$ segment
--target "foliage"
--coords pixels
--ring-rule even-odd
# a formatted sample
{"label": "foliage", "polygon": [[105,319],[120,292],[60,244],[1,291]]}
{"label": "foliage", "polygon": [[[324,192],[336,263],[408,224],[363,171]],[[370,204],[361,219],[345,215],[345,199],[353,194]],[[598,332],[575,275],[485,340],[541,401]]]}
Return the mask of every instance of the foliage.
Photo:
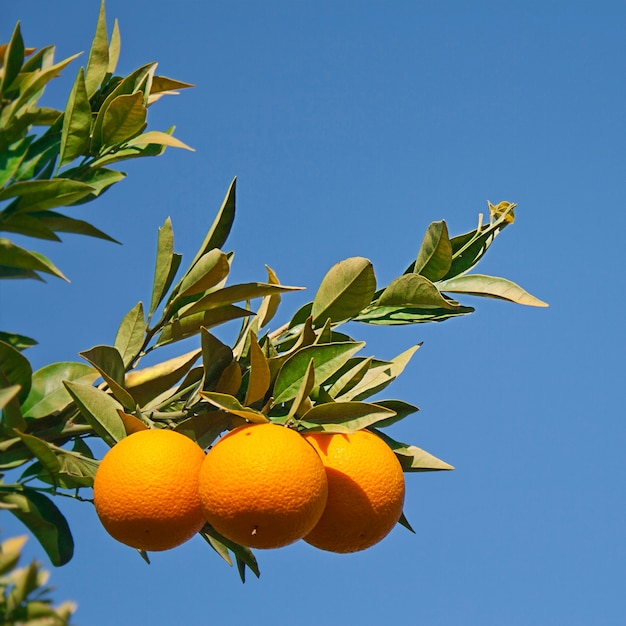
{"label": "foliage", "polygon": [[[406,401],[379,396],[402,372],[420,345],[413,346],[389,361],[360,353],[366,345],[346,332],[349,321],[382,326],[442,321],[471,313],[475,309],[456,300],[456,294],[489,297],[532,306],[546,306],[517,285],[502,278],[471,273],[499,233],[514,221],[514,203],[489,204],[489,220],[466,233],[451,238],[444,220],[429,225],[412,264],[388,285],[378,286],[371,261],[361,257],[345,259],[329,269],[311,301],[299,309],[283,327],[269,330],[283,295],[300,288],[283,285],[270,267],[264,281],[228,284],[233,254],[225,247],[236,213],[236,183],[233,179],[215,219],[195,257],[185,267],[175,250],[172,224],[169,219],[159,228],[151,299],[147,306],[138,301],[122,319],[114,341],[80,352],[83,362],[52,363],[34,373],[23,351],[35,341],[20,334],[3,332],[0,343],[0,405],[4,411],[0,428],[0,471],[21,472],[13,482],[0,484],[0,505],[16,515],[34,533],[55,566],[64,564],[72,557],[73,541],[68,525],[49,495],[77,497],[81,489],[91,489],[98,464],[88,445],[96,437],[112,446],[128,434],[142,428],[170,428],[189,436],[206,449],[225,431],[245,422],[282,424],[303,432],[350,432],[367,427],[381,435],[397,455],[405,472],[449,470],[452,466],[415,446],[396,441],[382,430],[419,409]],[[0,199],[7,203],[0,213],[0,230],[55,240],[59,231],[111,239],[91,225],[51,210],[93,200],[125,175],[105,167],[123,159],[161,154],[166,146],[186,147],[170,134],[146,130],[147,107],[162,95],[191,85],[155,75],[156,63],[147,64],[125,77],[113,76],[120,45],[117,24],[109,41],[102,7],[86,69],[80,69],[63,113],[36,105],[44,86],[74,58],[54,64],[52,46],[36,52],[24,48],[18,24],[3,54],[0,121]],[[41,272],[64,277],[49,259],[2,239],[0,246],[0,275],[5,278],[41,278]],[[226,539],[208,525],[200,533],[221,557],[232,564],[233,556],[242,579],[247,567],[258,576],[258,565],[251,551]],[[192,338],[197,348],[153,365],[144,365],[144,358],[159,348]],[[231,347],[220,341],[213,329],[230,322],[238,324],[238,334]],[[38,135],[31,131],[36,123],[47,129]]]}
{"label": "foliage", "polygon": [[0,625],[19,624],[26,626],[42,626],[46,625],[63,626],[70,624],[71,616],[77,608],[72,602],[66,602],[57,607],[53,607],[49,595],[53,588],[46,585],[49,577],[49,572],[41,568],[41,564],[33,561],[26,567],[18,568],[22,548],[27,538],[26,536],[8,538],[0,546]]}

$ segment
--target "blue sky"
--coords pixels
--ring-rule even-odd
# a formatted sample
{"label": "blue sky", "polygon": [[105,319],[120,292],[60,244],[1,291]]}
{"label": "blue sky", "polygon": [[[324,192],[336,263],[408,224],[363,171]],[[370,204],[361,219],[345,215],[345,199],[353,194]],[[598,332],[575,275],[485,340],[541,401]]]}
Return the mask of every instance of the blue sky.
{"label": "blue sky", "polygon": [[[471,229],[488,201],[517,201],[517,223],[501,235],[479,267],[482,273],[505,276],[551,304],[549,309],[532,309],[496,301],[464,299],[477,313],[441,324],[396,328],[351,327],[351,335],[366,340],[369,353],[385,359],[422,340],[424,344],[388,395],[419,405],[421,412],[393,427],[392,434],[426,449],[456,466],[451,473],[407,475],[406,514],[418,534],[397,527],[385,541],[364,553],[345,556],[322,553],[304,544],[257,554],[263,575],[244,584],[198,537],[173,552],[154,555],[151,567],[105,534],[89,504],[59,502],[72,526],[77,546],[73,562],[52,572],[58,598],[78,601],[77,623],[93,626],[197,624],[375,625],[396,621],[432,625],[612,625],[623,621],[623,564],[626,558],[624,480],[626,473],[623,395],[624,322],[623,235],[625,226],[624,80],[626,5],[622,2],[538,2],[304,1],[134,2],[107,0],[109,27],[117,16],[122,30],[121,72],[158,59],[160,73],[198,85],[153,107],[148,120],[155,129],[177,124],[176,135],[197,152],[168,150],[162,158],[127,164],[128,178],[97,201],[75,212],[123,242],[122,246],[67,236],[64,245],[30,244],[53,258],[73,282],[2,284],[1,326],[40,339],[29,355],[34,365],[77,359],[77,352],[113,340],[120,318],[139,300],[149,299],[157,228],[171,215],[179,253],[193,257],[234,175],[238,176],[238,216],[229,244],[236,253],[232,280],[263,280],[267,263],[283,282],[309,289],[283,298],[283,322],[307,299],[332,264],[351,255],[371,258],[381,286],[402,272],[416,254],[428,223],[445,218],[453,235]],[[5,7],[0,33],[5,41],[18,18],[28,46],[58,45],[58,59],[89,48],[99,3],[33,0]],[[79,60],[47,93],[43,102],[62,108]],[[20,532],[19,525],[4,513],[2,533]],[[31,539],[28,555],[46,558]]]}

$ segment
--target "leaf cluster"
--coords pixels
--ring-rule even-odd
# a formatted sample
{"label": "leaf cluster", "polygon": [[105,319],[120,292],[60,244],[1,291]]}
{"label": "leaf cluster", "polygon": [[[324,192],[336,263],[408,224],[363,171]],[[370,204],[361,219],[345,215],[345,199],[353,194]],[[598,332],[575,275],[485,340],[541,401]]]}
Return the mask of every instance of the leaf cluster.
{"label": "leaf cluster", "polygon": [[7,538],[0,546],[0,625],[23,624],[35,625],[53,624],[57,626],[65,626],[70,624],[70,619],[77,607],[71,602],[66,602],[57,607],[53,607],[49,596],[54,588],[47,585],[49,574],[40,564],[34,561],[24,567],[18,567],[22,549],[27,537],[22,536]]}
{"label": "leaf cluster", "polygon": [[[169,146],[191,149],[172,135],[173,127],[165,131],[147,130],[148,108],[163,96],[193,85],[155,74],[157,62],[147,63],[124,77],[115,73],[120,50],[120,32],[116,20],[110,39],[107,32],[103,2],[86,66],[78,70],[65,109],[61,111],[40,105],[39,100],[47,84],[61,73],[79,54],[57,62],[54,58],[55,46],[48,46],[38,50],[25,47],[19,22],[15,27],[9,42],[0,46],[0,231],[46,240],[60,241],[59,233],[73,233],[111,241],[115,240],[88,222],[59,212],[58,208],[82,205],[96,198],[125,177],[124,173],[108,166],[132,158],[160,155]],[[6,237],[0,237],[0,278],[25,278],[42,280],[42,274],[66,278],[50,259],[39,253],[19,246]]]}
{"label": "leaf cluster", "polygon": [[[300,288],[283,285],[270,267],[265,281],[228,284],[233,252],[223,250],[235,218],[237,180],[233,180],[213,223],[191,263],[181,272],[182,256],[175,252],[172,224],[168,217],[158,232],[154,278],[149,306],[139,301],[122,319],[112,344],[95,346],[81,353],[84,363],[55,363],[33,373],[22,351],[6,342],[0,344],[0,373],[6,384],[0,398],[4,411],[1,470],[28,464],[16,484],[0,490],[0,500],[18,506],[14,512],[34,530],[45,519],[55,518],[54,531],[37,535],[55,563],[71,557],[71,536],[59,511],[43,492],[27,485],[34,480],[46,484],[45,493],[63,494],[91,486],[98,465],[86,442],[94,436],[111,446],[134,431],[147,428],[170,428],[187,435],[207,449],[222,433],[244,423],[276,423],[302,431],[344,433],[369,427],[392,447],[405,472],[449,470],[452,466],[416,446],[397,441],[383,430],[419,410],[403,400],[379,396],[403,371],[420,346],[416,344],[390,360],[360,354],[366,344],[343,332],[342,326],[351,321],[376,324],[423,323],[466,314],[474,310],[455,301],[445,291],[501,298],[524,304],[544,304],[506,280],[467,273],[476,265],[500,230],[512,222],[513,204],[490,205],[490,223],[458,237],[449,238],[444,221],[429,225],[413,265],[388,285],[379,289],[370,260],[352,257],[333,266],[323,279],[311,302],[298,309],[288,323],[270,332],[269,325],[278,310],[282,295]],[[256,561],[248,550],[224,539],[207,526],[201,534],[228,563],[232,551],[243,577],[246,567],[257,573]],[[196,337],[198,348],[145,367],[142,360],[155,349]],[[215,327],[234,321],[240,325],[234,342],[229,346],[215,335]],[[42,515],[32,512],[39,506]]]}

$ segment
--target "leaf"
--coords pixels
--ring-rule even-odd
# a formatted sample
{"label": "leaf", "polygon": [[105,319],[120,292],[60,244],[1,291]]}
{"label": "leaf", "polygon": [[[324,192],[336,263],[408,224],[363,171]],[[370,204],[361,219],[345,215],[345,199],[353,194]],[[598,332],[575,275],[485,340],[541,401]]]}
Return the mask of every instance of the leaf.
{"label": "leaf", "polygon": [[15,197],[19,199],[13,207],[16,212],[42,210],[63,206],[67,206],[79,200],[95,190],[92,186],[81,182],[62,178],[55,178],[47,180],[32,180],[13,183],[0,192],[0,201]]}
{"label": "leaf", "polygon": [[7,343],[20,351],[22,351],[30,347],[32,347],[38,344],[37,341],[29,337],[19,334],[0,331],[0,341]]}
{"label": "leaf", "polygon": [[70,381],[66,381],[64,384],[80,410],[81,414],[97,435],[111,447],[126,436],[124,425],[118,413],[120,406],[112,397],[103,391],[89,385]]}
{"label": "leaf", "polygon": [[203,391],[199,394],[211,404],[222,410],[236,415],[254,423],[266,423],[269,421],[265,415],[258,411],[242,406],[236,398],[230,395],[214,392],[207,392]]}
{"label": "leaf", "polygon": [[205,372],[205,384],[209,389],[221,375],[224,370],[233,360],[233,353],[230,347],[225,344],[213,335],[205,328],[201,328],[201,339],[203,367]]}
{"label": "leaf", "polygon": [[370,367],[370,368],[358,384],[348,391],[340,396],[341,400],[361,400],[381,391],[397,378],[404,370],[406,366],[416,351],[420,348],[421,344],[417,344],[397,356],[389,362],[379,362]]}
{"label": "leaf", "polygon": [[126,387],[138,404],[142,406],[160,394],[168,390],[186,375],[201,356],[201,350],[197,349],[187,353],[146,368],[129,372],[126,376]]}
{"label": "leaf", "polygon": [[121,45],[121,39],[118,20],[115,19],[108,49],[108,57],[107,74],[113,75],[115,71],[119,57]]}
{"label": "leaf", "polygon": [[108,106],[103,118],[101,130],[101,142],[103,146],[117,146],[126,143],[141,132],[146,127],[147,110],[143,102],[143,93],[139,92],[117,96]]}
{"label": "leaf", "polygon": [[194,152],[196,150],[168,133],[160,131],[148,131],[133,137],[124,142],[126,146],[138,146],[157,145],[185,149]]}
{"label": "leaf", "polygon": [[163,92],[171,92],[180,89],[193,88],[195,85],[163,76],[154,76],[149,94],[155,94]]}
{"label": "leaf", "polygon": [[170,323],[165,325],[157,341],[157,345],[162,345],[190,337],[200,332],[201,328],[210,328],[232,320],[254,315],[251,311],[231,305],[225,305],[192,315],[187,315],[180,319],[175,319]]}
{"label": "leaf", "polygon": [[145,333],[146,324],[142,302],[138,302],[124,317],[118,329],[115,340],[114,345],[117,350],[120,354],[125,368],[129,367],[139,354],[143,346]]}
{"label": "leaf", "polygon": [[64,385],[64,381],[73,381],[80,384],[91,385],[99,376],[98,372],[93,368],[82,363],[68,362],[60,362],[47,365],[35,372],[32,377],[32,386],[29,393],[21,407],[23,415],[30,418],[42,418],[62,410],[72,402],[72,398],[67,391]]}
{"label": "leaf", "polygon": [[104,0],[102,0],[99,13],[95,35],[91,45],[87,66],[85,81],[88,97],[91,98],[96,92],[106,76],[109,66],[109,46],[106,25],[105,5]]}
{"label": "leaf", "polygon": [[174,240],[171,219],[168,217],[158,232],[157,253],[151,303],[149,314],[151,316],[159,305],[170,286],[181,261],[182,257],[174,254],[173,249]]}
{"label": "leaf", "polygon": [[234,361],[226,366],[222,372],[215,386],[214,391],[218,393],[236,396],[242,384],[243,377],[240,365],[237,361]]}
{"label": "leaf", "polygon": [[30,488],[22,487],[19,492],[15,491],[7,492],[5,488],[0,488],[0,499],[3,503],[11,505],[10,511],[28,528],[37,539],[48,555],[53,565],[58,566],[64,565],[72,559],[74,546],[70,529],[64,516],[48,497]]}
{"label": "leaf", "polygon": [[127,409],[133,410],[136,405],[135,401],[131,394],[125,389],[125,367],[121,355],[117,349],[112,346],[100,345],[79,353],[82,357],[94,366],[98,370],[110,389],[116,399]]}
{"label": "leaf", "polygon": [[4,387],[0,388],[0,410],[4,409],[12,400],[17,399],[18,394],[21,389],[20,385],[11,385]]}
{"label": "leaf", "polygon": [[476,296],[490,297],[528,306],[545,307],[549,305],[533,296],[516,284],[506,279],[502,278],[476,274],[468,274],[437,283],[437,288],[444,292],[463,293]]}
{"label": "leaf", "polygon": [[395,306],[380,306],[373,305],[365,310],[359,315],[353,319],[354,321],[376,325],[402,325],[431,322],[440,322],[457,316],[466,315],[472,313],[475,309],[471,307],[461,306],[453,310],[439,309],[422,309],[413,307]]}
{"label": "leaf", "polygon": [[315,386],[315,377],[314,360],[311,359],[308,365],[305,373],[302,379],[301,384],[291,406],[287,416],[287,421],[296,416],[305,413],[311,405],[309,397]]}
{"label": "leaf", "polygon": [[425,277],[417,274],[404,274],[394,280],[385,288],[376,302],[376,306],[387,306],[418,307],[424,309],[434,308],[452,310],[458,308],[458,304],[444,298],[434,284]]}
{"label": "leaf", "polygon": [[377,428],[382,428],[387,427],[403,419],[409,415],[419,411],[418,407],[401,400],[382,400],[376,402],[376,404],[394,411],[395,415],[387,419],[381,421],[377,423]]}
{"label": "leaf", "polygon": [[226,241],[230,232],[235,216],[236,192],[236,178],[234,178],[230,185],[221,207],[212,225],[195,257],[190,266],[191,269],[205,253],[215,248],[221,249]]}
{"label": "leaf", "polygon": [[304,347],[288,358],[282,365],[275,382],[273,392],[276,404],[286,402],[295,398],[302,384],[303,377],[305,379],[309,363],[313,358],[315,365],[315,378],[318,385],[324,382],[344,365],[352,355],[361,349],[366,344],[363,342],[340,342],[328,344],[320,344]]}
{"label": "leaf", "polygon": [[215,286],[228,276],[230,270],[230,266],[227,255],[218,249],[212,249],[202,256],[194,266],[190,268],[181,281],[179,291],[178,289],[177,298],[201,293]]}
{"label": "leaf", "polygon": [[201,536],[226,560],[226,562],[232,565],[229,555],[224,556],[224,551],[228,550],[232,551],[236,558],[238,569],[242,582],[245,582],[245,567],[248,567],[258,578],[260,574],[256,558],[250,549],[240,545],[228,539],[221,535],[212,527],[208,524],[206,524],[200,532]]}
{"label": "leaf", "polygon": [[[379,405],[362,402],[349,402],[336,402],[317,404],[302,416],[302,423],[306,423],[306,430],[340,433],[348,433],[368,427],[378,422],[389,419],[395,416],[395,411]],[[309,426],[314,423],[318,426]]]}
{"label": "leaf", "polygon": [[21,556],[21,551],[28,538],[27,534],[22,536],[9,537],[0,544],[0,576],[4,576],[16,567]]}
{"label": "leaf", "polygon": [[0,93],[6,94],[19,73],[23,63],[25,55],[25,49],[20,27],[19,21],[15,27],[8,45],[5,52],[0,75]]}
{"label": "leaf", "polygon": [[340,262],[333,266],[325,276],[322,281],[314,299],[311,313],[315,324],[323,323],[328,319],[337,322],[348,319],[359,313],[363,308],[370,304],[376,289],[376,281],[372,264],[369,260],[361,257],[353,257]]}
{"label": "leaf", "polygon": [[263,400],[270,386],[270,371],[268,361],[260,347],[255,333],[249,332],[250,346],[250,353],[249,351],[250,364],[248,386],[244,403],[247,407]]}
{"label": "leaf", "polygon": [[127,435],[143,430],[147,430],[148,426],[142,421],[134,415],[125,412],[121,410],[118,410],[118,414],[123,423],[126,434]]}
{"label": "leaf", "polygon": [[178,423],[174,429],[175,431],[185,435],[195,441],[204,449],[210,446],[217,438],[222,433],[235,427],[246,423],[244,419],[227,412],[218,410],[211,411],[200,413]]}
{"label": "leaf", "polygon": [[56,485],[55,477],[60,468],[60,463],[56,455],[50,445],[45,441],[35,436],[26,434],[19,431],[15,432],[29,450],[39,461],[41,465],[46,472],[52,483]]}
{"label": "leaf", "polygon": [[31,145],[32,137],[25,137],[13,143],[3,150],[0,150],[0,187],[3,187],[15,175],[18,170],[28,151],[29,146]]}
{"label": "leaf", "polygon": [[61,138],[59,160],[59,167],[71,162],[79,156],[87,155],[89,150],[92,119],[91,108],[85,84],[85,76],[83,68],[81,67],[75,80],[68,100],[63,118],[63,124]]}
{"label": "leaf", "polygon": [[53,211],[47,211],[45,212],[36,212],[27,214],[34,218],[40,223],[54,232],[58,232],[84,235],[108,241],[114,243],[121,243],[94,226],[85,221],[69,217]]}
{"label": "leaf", "polygon": [[10,386],[17,385],[21,388],[16,398],[21,402],[26,398],[31,388],[32,370],[29,361],[21,352],[11,345],[4,342],[0,341],[0,382],[2,382],[2,386]]}
{"label": "leaf", "polygon": [[4,238],[0,238],[0,278],[8,278],[21,276],[24,270],[27,274],[31,271],[36,272],[42,272],[56,276],[68,282],[68,280],[58,268],[48,259],[42,255],[36,252],[26,250],[14,244],[9,240]]}
{"label": "leaf", "polygon": [[449,238],[447,226],[445,221],[437,221],[430,224],[423,239],[418,255],[413,268],[414,273],[422,275],[432,281],[440,280],[448,271],[452,262],[452,246]]}
{"label": "leaf", "polygon": [[400,462],[404,472],[440,471],[441,470],[454,470],[453,466],[435,457],[429,453],[415,446],[396,441],[382,432],[376,429],[371,429],[390,446],[396,455]]}
{"label": "leaf", "polygon": [[[258,325],[260,329],[267,325],[272,320],[278,309],[281,301],[281,294],[272,294],[264,297],[257,311]],[[280,283],[276,274],[270,267],[265,265],[268,276],[268,284],[274,284],[279,285]]]}
{"label": "leaf", "polygon": [[180,316],[183,317],[225,305],[229,305],[238,302],[246,301],[265,296],[291,291],[297,291],[302,289],[299,287],[292,287],[267,283],[254,282],[252,283],[244,283],[221,288],[215,291],[210,292],[188,307],[183,307],[180,311]]}
{"label": "leaf", "polygon": [[476,230],[454,237],[450,240],[453,252],[452,262],[449,270],[442,280],[446,280],[465,273],[475,266],[493,242],[496,236],[508,225],[512,223],[512,214],[515,204],[507,203],[507,207],[503,208],[501,202],[498,216],[490,221],[489,225],[484,227],[482,223],[482,214],[479,218],[479,223]]}

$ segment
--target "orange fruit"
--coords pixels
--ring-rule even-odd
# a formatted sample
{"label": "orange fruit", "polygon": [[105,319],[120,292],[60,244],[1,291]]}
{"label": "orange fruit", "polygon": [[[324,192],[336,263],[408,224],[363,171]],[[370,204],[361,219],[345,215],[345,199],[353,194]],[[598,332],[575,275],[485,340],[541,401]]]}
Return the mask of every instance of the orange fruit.
{"label": "orange fruit", "polygon": [[277,548],[293,543],[308,533],[320,518],[327,499],[327,482],[324,467],[315,450],[295,431],[280,425],[266,423],[240,426],[223,436],[208,452],[200,471],[199,493],[206,520],[220,533],[230,540],[251,548]]}
{"label": "orange fruit", "polygon": [[101,461],[94,480],[94,501],[97,514],[107,532],[119,541],[134,548],[150,551],[158,551],[172,548],[186,541],[203,527],[204,519],[198,495],[198,476],[205,454],[198,444],[182,434],[164,429],[151,429],[136,432],[124,438],[109,450]]}
{"label": "orange fruit", "polygon": [[331,434],[317,433],[305,434],[304,438],[316,449],[326,469],[328,484],[328,495],[326,507],[319,522],[303,540],[318,548],[332,552],[347,553],[363,550],[381,541],[391,530],[402,516],[405,491],[404,475],[399,461],[389,446],[371,431],[361,430],[348,434]]}

